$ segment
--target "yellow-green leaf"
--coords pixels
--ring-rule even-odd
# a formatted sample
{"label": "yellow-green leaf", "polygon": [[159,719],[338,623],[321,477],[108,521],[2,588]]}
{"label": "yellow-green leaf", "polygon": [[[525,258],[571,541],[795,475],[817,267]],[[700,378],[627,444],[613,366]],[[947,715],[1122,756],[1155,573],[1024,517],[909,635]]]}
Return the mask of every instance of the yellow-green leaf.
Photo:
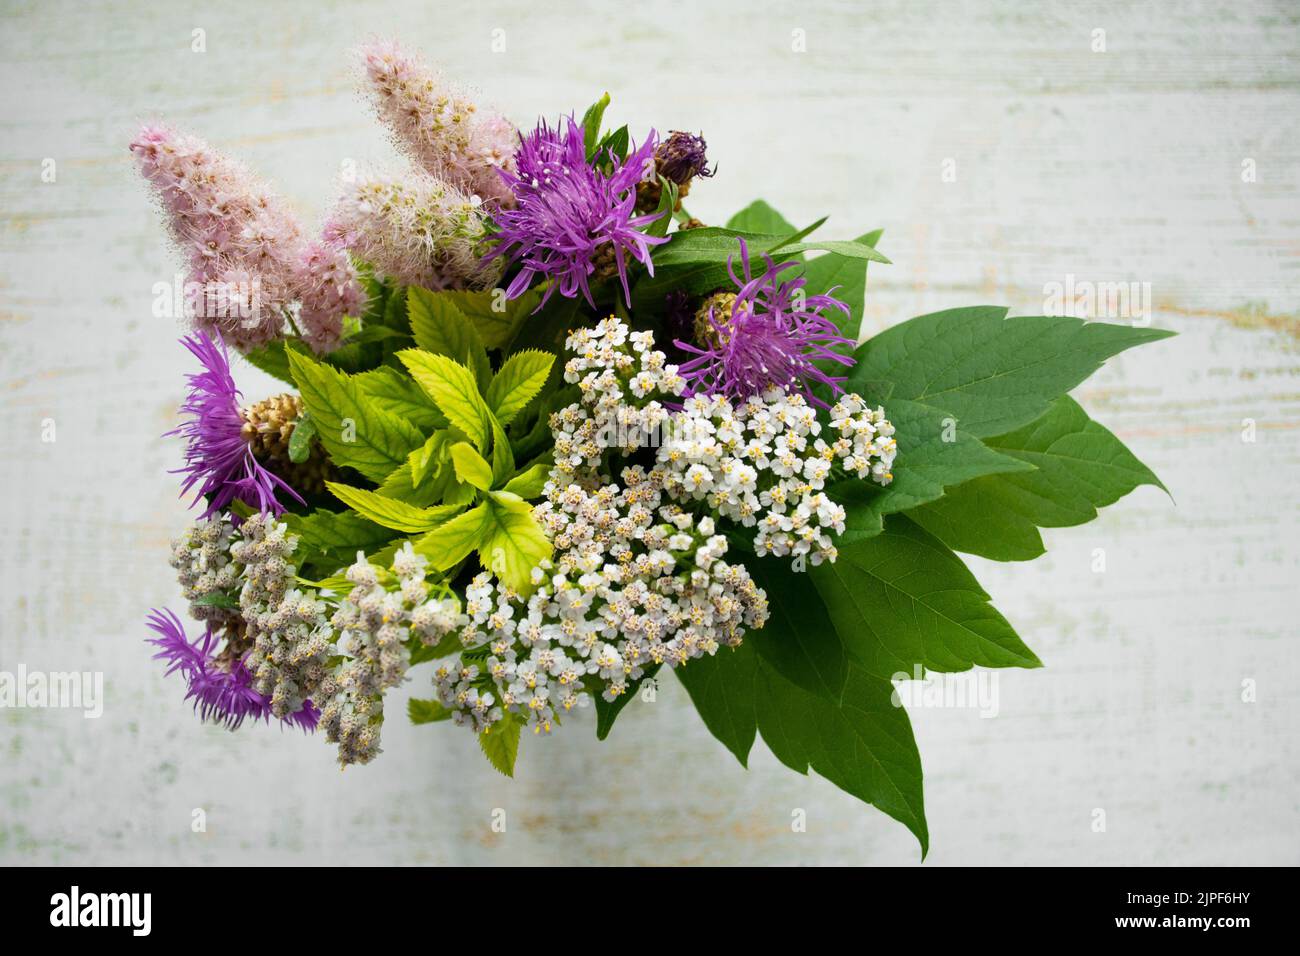
{"label": "yellow-green leaf", "polygon": [[539,524],[532,518],[530,505],[515,494],[503,492],[492,492],[482,507],[488,508],[488,517],[478,549],[481,564],[521,595],[533,591],[532,569],[551,557],[552,547]]}
{"label": "yellow-green leaf", "polygon": [[538,350],[523,350],[508,357],[493,378],[486,394],[487,404],[502,425],[509,424],[541,390],[545,384],[555,358],[552,354]]}
{"label": "yellow-green leaf", "polygon": [[503,490],[517,495],[524,499],[532,499],[540,496],[553,466],[548,463],[534,465],[516,475],[505,485]]}
{"label": "yellow-green leaf", "polygon": [[512,712],[505,711],[502,718],[478,735],[479,744],[483,752],[493,767],[506,776],[513,777],[513,772],[518,752],[523,720]]}
{"label": "yellow-green leaf", "polygon": [[483,491],[488,491],[492,486],[492,468],[485,459],[467,442],[459,442],[451,446],[450,453],[456,475],[460,481],[466,482]]}
{"label": "yellow-green leaf", "polygon": [[340,500],[362,516],[386,528],[409,533],[416,533],[429,531],[441,524],[458,511],[457,507],[447,506],[420,508],[375,492],[333,482],[326,482],[328,489]]}
{"label": "yellow-green leaf", "polygon": [[484,502],[476,507],[457,516],[417,539],[412,545],[415,551],[426,556],[437,570],[447,570],[457,564],[482,544],[488,526],[492,521],[488,508],[488,503]]}
{"label": "yellow-green leaf", "polygon": [[480,451],[487,449],[489,438],[489,410],[480,394],[474,375],[463,365],[446,356],[419,350],[409,349],[396,353],[417,383],[433,400],[451,423],[462,431]]}
{"label": "yellow-green leaf", "polygon": [[411,286],[407,291],[408,312],[411,329],[417,345],[424,350],[452,358],[473,371],[481,388],[486,387],[491,377],[491,369],[483,342],[473,323],[447,294]]}
{"label": "yellow-green leaf", "polygon": [[542,295],[536,290],[531,290],[512,300],[507,300],[498,289],[489,289],[480,292],[462,291],[447,291],[439,294],[455,304],[460,310],[475,326],[484,345],[491,349],[501,349],[510,344],[519,328],[536,308]]}
{"label": "yellow-green leaf", "polygon": [[377,406],[366,394],[353,377],[292,350],[287,353],[290,366],[305,406],[315,422],[317,437],[335,464],[354,468],[371,481],[380,482],[404,462],[409,452],[424,442],[424,435],[409,421]]}

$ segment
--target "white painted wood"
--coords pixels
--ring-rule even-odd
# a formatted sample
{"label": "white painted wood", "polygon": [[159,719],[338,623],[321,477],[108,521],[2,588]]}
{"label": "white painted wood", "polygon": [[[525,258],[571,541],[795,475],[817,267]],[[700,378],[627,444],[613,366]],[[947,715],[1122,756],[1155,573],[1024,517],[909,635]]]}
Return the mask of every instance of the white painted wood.
{"label": "white painted wood", "polygon": [[[172,477],[179,445],[157,436],[172,425],[185,365],[172,322],[150,315],[153,283],[171,278],[175,261],[124,149],[138,119],[163,115],[247,159],[311,218],[320,215],[343,158],[397,162],[351,86],[344,51],[368,31],[396,32],[481,88],[519,121],[584,105],[609,88],[615,121],[705,131],[720,174],[691,193],[691,210],[713,223],[760,195],[800,223],[832,212],[827,234],[845,238],[881,225],[893,266],[873,270],[866,319],[870,331],[934,308],[991,301],[1039,313],[1048,281],[1149,281],[1156,323],[1180,337],[1116,359],[1077,396],[1162,476],[1176,501],[1144,488],[1082,528],[1046,532],[1049,555],[1030,565],[971,565],[1048,668],[1000,674],[1000,716],[931,709],[912,714],[926,771],[933,863],[1300,863],[1300,667],[1296,644],[1298,380],[1300,29],[1291,3],[1117,4],[807,4],[233,3],[210,5],[5,3],[0,31],[3,143],[0,149],[0,669],[103,670],[108,698],[102,720],[59,711],[0,711],[0,862],[533,863],[913,863],[917,847],[903,828],[820,780],[789,774],[759,744],[746,773],[711,739],[671,680],[653,705],[631,706],[605,745],[580,723],[545,741],[527,740],[514,783],[495,774],[455,728],[407,727],[397,694],[379,762],[339,774],[324,744],[260,726],[229,735],[188,718],[176,680],[164,681],[142,642],[147,608],[180,603],[165,560],[167,541],[187,520]],[[270,379],[247,369],[240,379],[252,399],[273,391]],[[792,809],[807,809],[808,833],[791,833]],[[505,835],[488,829],[494,807],[508,811]],[[206,29],[207,53],[190,53],[192,29]],[[207,833],[190,832],[192,809],[207,811]],[[40,182],[44,157],[57,161],[57,183]],[[1245,679],[1257,680],[1258,703],[1240,701]],[[44,418],[56,421],[57,442],[40,442]],[[1091,832],[1094,808],[1106,810],[1107,832]],[[1244,418],[1257,422],[1257,442],[1241,442]],[[1090,571],[1095,548],[1106,549],[1106,573]],[[494,29],[505,30],[506,52],[489,52]],[[1106,53],[1090,51],[1096,28],[1106,30]],[[793,30],[805,30],[807,53],[792,52]],[[1241,181],[1244,159],[1255,160],[1257,182]],[[944,160],[955,160],[956,182],[941,180]]]}

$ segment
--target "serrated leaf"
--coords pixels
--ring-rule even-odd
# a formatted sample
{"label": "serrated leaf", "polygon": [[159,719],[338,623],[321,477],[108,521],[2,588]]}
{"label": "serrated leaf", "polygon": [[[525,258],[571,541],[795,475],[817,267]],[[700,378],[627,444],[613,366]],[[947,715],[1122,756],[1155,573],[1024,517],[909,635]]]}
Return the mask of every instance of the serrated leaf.
{"label": "serrated leaf", "polygon": [[288,442],[288,455],[291,462],[298,464],[305,463],[310,456],[312,439],[315,435],[315,426],[308,412],[304,412],[302,416],[296,420]]}
{"label": "serrated leaf", "polygon": [[454,303],[474,325],[485,347],[489,349],[503,349],[513,340],[520,327],[540,304],[541,294],[536,289],[530,290],[511,300],[505,299],[501,290],[490,289],[479,292],[453,290],[440,293]]}
{"label": "serrated leaf", "polygon": [[918,838],[924,855],[928,848],[928,833],[925,821],[920,760],[906,711],[894,705],[893,685],[851,665],[840,704],[806,690],[780,676],[751,645],[752,632],[737,648],[722,648],[713,656],[694,659],[674,669],[711,733],[745,765],[757,732],[778,759],[801,774],[813,769],[840,788],[905,824]]}
{"label": "serrated leaf", "polygon": [[416,382],[435,403],[451,424],[461,430],[479,450],[487,450],[489,437],[489,411],[480,393],[474,376],[465,366],[445,356],[418,350],[405,350],[397,356],[407,368]]}
{"label": "serrated leaf", "polygon": [[357,551],[370,553],[388,544],[395,536],[394,531],[377,524],[352,512],[335,513],[324,509],[318,509],[306,515],[286,513],[280,519],[288,525],[289,532],[299,538],[295,560],[307,559],[319,559],[334,565],[325,572],[354,561]]}
{"label": "serrated leaf", "polygon": [[881,533],[885,516],[910,509],[941,497],[947,488],[987,475],[1033,470],[1032,465],[992,449],[965,431],[954,417],[941,410],[919,403],[891,397],[885,407],[886,415],[896,429],[897,453],[892,482],[882,487],[864,480],[854,478],[832,485],[827,492],[847,508],[846,529],[840,539],[840,546]]}
{"label": "serrated leaf", "polygon": [[465,442],[459,442],[450,446],[451,458],[458,480],[466,482],[483,491],[488,491],[492,486],[492,468],[470,444]]}
{"label": "serrated leaf", "polygon": [[326,485],[332,494],[359,514],[381,526],[406,533],[418,533],[430,531],[444,522],[460,509],[452,507],[419,508],[376,492],[327,481]]}
{"label": "serrated leaf", "polygon": [[527,500],[540,497],[546,483],[549,478],[552,467],[551,463],[542,463],[533,465],[511,478],[504,487],[503,490]]}
{"label": "serrated leaf", "polygon": [[437,406],[409,375],[389,366],[382,366],[358,374],[353,377],[366,394],[382,409],[407,420],[423,432],[429,432],[447,428],[448,422]]}
{"label": "serrated leaf", "polygon": [[292,351],[289,355],[290,366],[304,404],[314,420],[320,442],[336,465],[353,467],[371,481],[380,482],[404,462],[408,453],[426,440],[418,429],[407,421],[377,406],[351,376]]}
{"label": "serrated leaf", "polygon": [[515,471],[515,460],[511,445],[504,429],[494,416],[490,416],[492,432],[492,448],[491,485],[496,486],[507,480]]}
{"label": "serrated leaf", "polygon": [[593,694],[594,704],[596,712],[596,730],[598,740],[605,740],[611,731],[615,721],[621,712],[639,692],[645,681],[655,681],[655,677],[662,665],[657,663],[644,668],[643,676],[628,684],[624,692],[611,702],[605,700],[601,693]]}
{"label": "serrated leaf", "polygon": [[810,768],[843,790],[903,823],[918,839],[923,859],[928,851],[928,829],[924,814],[923,777],[919,753],[906,711],[896,704],[892,683],[872,677],[857,667],[851,668],[840,705],[806,691],[778,675],[772,668],[763,664],[757,710],[759,733],[780,762],[803,774]]}
{"label": "serrated leaf", "polygon": [[491,380],[491,384],[486,393],[486,403],[502,426],[508,425],[540,392],[546,382],[555,359],[553,354],[536,350],[526,350],[514,353],[506,359]]}
{"label": "serrated leaf", "polygon": [[517,496],[506,492],[492,492],[484,503],[488,508],[488,518],[478,550],[482,566],[491,571],[511,588],[521,594],[530,594],[535,587],[531,578],[532,569],[551,557],[552,551],[551,543],[531,514],[532,506]]}
{"label": "serrated leaf", "polygon": [[824,696],[837,704],[840,700],[848,674],[849,663],[843,645],[823,604],[814,594],[808,594],[809,583],[804,573],[792,571],[788,559],[760,559],[748,562],[747,567],[755,583],[766,592],[771,615],[764,627],[749,632],[745,639],[752,643],[766,663],[787,679],[810,692]]}
{"label": "serrated leaf", "polygon": [[412,724],[419,725],[449,720],[454,712],[435,700],[410,698],[408,702],[408,716]]}
{"label": "serrated leaf", "polygon": [[868,673],[886,680],[897,673],[913,674],[916,664],[934,671],[963,671],[975,665],[989,667],[1039,667],[1041,663],[992,604],[964,563],[943,543],[900,514],[889,518],[882,534],[841,547],[837,561],[814,567],[809,574],[847,651]]}
{"label": "serrated leaf", "polygon": [[452,518],[413,542],[413,549],[428,558],[432,566],[439,571],[447,570],[463,560],[480,546],[486,537],[491,519],[486,501],[472,509]]}
{"label": "serrated leaf", "polygon": [[481,750],[493,767],[506,776],[513,777],[514,768],[517,758],[523,721],[511,711],[504,711],[501,719],[477,735]]}
{"label": "serrated leaf", "polygon": [[450,357],[473,371],[480,389],[484,389],[491,378],[491,368],[483,342],[474,324],[447,294],[411,286],[407,292],[408,312],[411,330],[417,345],[427,351]]}
{"label": "serrated leaf", "polygon": [[963,429],[978,437],[998,436],[1041,417],[1050,403],[1094,373],[1106,359],[1126,349],[1173,335],[1167,331],[1094,322],[1068,317],[1005,317],[1007,309],[999,307],[968,307],[912,318],[873,337],[856,350],[857,361],[844,387],[851,391],[857,381],[879,379],[894,382],[893,398],[911,400],[942,408],[954,415]]}
{"label": "serrated leaf", "polygon": [[748,757],[757,732],[756,704],[757,684],[761,679],[758,654],[743,644],[734,650],[723,646],[712,656],[701,656],[673,669],[711,733],[730,750],[743,767],[747,767]]}
{"label": "serrated leaf", "polygon": [[[387,497],[396,499],[417,507],[427,507],[440,502],[449,503],[446,499],[449,491],[456,483],[452,469],[446,467],[442,473],[432,478],[426,475],[423,481],[417,484],[414,479],[411,455],[407,460],[381,483],[378,489],[379,493]],[[412,456],[417,454],[420,450],[412,451]]]}
{"label": "serrated leaf", "polygon": [[908,516],[952,548],[997,560],[1029,560],[1044,552],[1038,528],[1074,526],[1095,519],[1098,508],[1111,504],[1143,483],[1164,489],[1156,476],[1109,431],[1091,419],[1070,396],[1057,398],[1041,418],[1018,430],[986,441],[990,447],[1034,466],[1034,471],[981,478],[949,491],[945,497],[909,512]]}

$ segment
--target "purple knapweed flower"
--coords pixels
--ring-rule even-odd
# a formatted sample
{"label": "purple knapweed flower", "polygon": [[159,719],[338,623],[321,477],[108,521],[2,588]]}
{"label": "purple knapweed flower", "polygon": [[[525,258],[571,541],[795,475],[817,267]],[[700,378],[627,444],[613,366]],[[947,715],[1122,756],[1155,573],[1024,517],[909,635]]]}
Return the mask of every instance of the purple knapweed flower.
{"label": "purple knapweed flower", "polygon": [[[213,654],[219,639],[210,625],[191,643],[180,620],[172,611],[153,609],[146,625],[158,635],[146,640],[160,649],[153,658],[168,662],[167,675],[180,671],[187,680],[186,700],[193,700],[195,709],[202,720],[211,720],[234,731],[246,720],[269,720],[271,715],[270,698],[252,689],[252,677],[241,659],[234,659],[225,665]],[[320,713],[309,700],[300,711],[283,719],[282,724],[313,732]]]}
{"label": "purple knapweed flower", "polygon": [[189,393],[180,411],[188,418],[182,425],[168,434],[180,434],[186,438],[185,466],[177,471],[186,475],[182,488],[182,495],[198,485],[195,500],[208,499],[203,518],[225,511],[236,498],[264,513],[280,514],[285,510],[276,497],[277,490],[282,490],[303,504],[303,499],[282,479],[259,463],[243,433],[244,420],[239,403],[240,394],[234,383],[224,342],[200,330],[180,340],[204,367],[201,372],[188,375]]}
{"label": "purple knapweed flower", "polygon": [[650,247],[669,240],[639,231],[659,217],[658,213],[635,215],[636,185],[653,172],[656,135],[652,129],[646,140],[623,161],[607,153],[595,157],[595,164],[588,163],[582,130],[570,115],[553,129],[543,120],[532,133],[522,137],[515,159],[518,174],[500,171],[516,199],[516,207],[496,213],[499,243],[485,259],[504,257],[523,266],[506,291],[511,300],[523,294],[538,274],[553,281],[546,291],[543,303],[557,290],[570,299],[581,293],[594,308],[588,280],[596,271],[596,259],[603,253],[611,258],[629,304],[626,256],[644,264],[653,275]]}
{"label": "purple knapweed flower", "polygon": [[844,377],[830,376],[814,363],[822,359],[846,366],[854,365],[855,359],[834,350],[833,346],[854,345],[821,310],[836,309],[849,316],[849,307],[829,294],[805,296],[800,292],[807,281],[802,277],[781,282],[780,273],[797,265],[793,261],[777,265],[765,254],[766,270],[756,276],[751,270],[747,245],[743,238],[739,240],[743,277],[736,274],[733,257],[728,260],[728,272],[738,289],[728,311],[712,304],[697,332],[698,345],[678,340],[676,346],[696,356],[679,368],[688,385],[685,395],[720,394],[739,401],[777,387],[799,393],[819,407],[828,407],[810,391],[814,385],[826,385],[839,394]]}

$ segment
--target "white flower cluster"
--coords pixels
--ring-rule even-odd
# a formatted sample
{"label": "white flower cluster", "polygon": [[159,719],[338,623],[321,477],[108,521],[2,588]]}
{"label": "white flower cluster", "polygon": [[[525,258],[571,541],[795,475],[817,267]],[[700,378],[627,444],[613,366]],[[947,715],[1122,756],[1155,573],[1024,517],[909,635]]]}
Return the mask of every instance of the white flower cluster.
{"label": "white flower cluster", "polygon": [[414,635],[427,645],[435,645],[443,636],[465,625],[467,618],[460,611],[459,602],[453,597],[430,597],[430,587],[425,579],[428,560],[414,551],[409,541],[394,556],[391,575],[396,578],[396,590],[389,590],[378,568],[368,563],[363,554],[345,573],[353,588],[339,605],[330,621],[338,632],[338,651],[348,656],[321,684],[318,702],[322,704],[319,724],[329,742],[338,744],[340,764],[367,763],[379,753],[384,691],[401,683],[411,663],[407,640]]}
{"label": "white flower cluster", "polygon": [[896,452],[893,426],[885,420],[881,409],[870,410],[857,395],[846,395],[830,410],[830,427],[823,430],[816,411],[801,394],[775,391],[734,404],[723,396],[696,396],[686,400],[657,452],[657,467],[663,469],[665,492],[678,501],[703,501],[720,515],[756,529],[754,542],[757,555],[794,556],[797,570],[805,556],[813,565],[835,560],[838,553],[831,536],[844,533],[845,509],[824,492],[836,469],[884,484],[892,480],[891,468]]}
{"label": "white flower cluster", "polygon": [[467,648],[487,647],[488,657],[472,653],[434,672],[439,699],[458,721],[482,731],[503,717],[503,708],[530,720],[537,732],[550,733],[557,710],[566,713],[588,702],[588,689],[599,689],[607,702],[620,697],[655,664],[675,666],[740,642],[746,628],[762,627],[768,615],[766,598],[743,567],[722,561],[728,545],[708,517],[700,520],[662,499],[662,489],[641,468],[631,467],[622,472],[623,487],[610,483],[589,492],[577,484],[547,483],[546,499],[533,513],[557,548],[552,566],[534,571],[538,587],[526,601],[482,573],[466,591],[469,623],[460,637]]}
{"label": "white flower cluster", "polygon": [[253,677],[253,690],[270,698],[272,715],[282,719],[300,711],[315,693],[326,675],[326,663],[333,650],[334,636],[327,619],[327,604],[313,594],[293,587],[297,568],[289,562],[297,544],[297,537],[288,534],[288,527],[271,516],[255,515],[241,523],[238,539],[231,546],[231,558],[243,566],[240,607],[253,647],[244,663]]}
{"label": "white flower cluster", "polygon": [[652,332],[630,332],[622,321],[610,316],[593,328],[571,333],[565,346],[576,355],[566,363],[566,380],[581,387],[580,401],[551,416],[556,462],[553,479],[590,484],[601,481],[598,471],[606,448],[628,453],[647,446],[658,447],[650,479],[662,487],[667,497],[690,508],[704,504],[716,514],[753,529],[758,555],[791,556],[797,569],[837,558],[833,537],[844,532],[845,510],[824,491],[837,476],[852,475],[884,485],[890,483],[896,450],[893,428],[880,408],[870,409],[856,393],[843,396],[829,411],[829,424],[823,427],[816,409],[800,394],[776,389],[738,403],[722,396],[698,395],[683,401],[680,410],[670,412],[656,397],[680,396],[686,383],[654,345]]}
{"label": "white flower cluster", "polygon": [[580,387],[581,403],[569,406],[553,416],[551,424],[556,444],[554,461],[563,474],[573,474],[576,469],[598,467],[603,450],[612,448],[629,453],[652,443],[663,426],[668,422],[671,414],[653,395],[679,396],[687,384],[674,365],[668,364],[664,352],[653,350],[653,335],[649,332],[629,332],[627,325],[612,316],[594,326],[571,333],[565,347],[575,355],[565,365],[565,380]]}
{"label": "white flower cluster", "polygon": [[185,598],[190,602],[190,614],[194,619],[220,625],[237,621],[240,616],[238,610],[202,602],[232,591],[238,585],[240,568],[230,560],[229,551],[233,533],[231,522],[225,516],[215,516],[194,522],[183,536],[173,540],[169,563],[175,570]]}

